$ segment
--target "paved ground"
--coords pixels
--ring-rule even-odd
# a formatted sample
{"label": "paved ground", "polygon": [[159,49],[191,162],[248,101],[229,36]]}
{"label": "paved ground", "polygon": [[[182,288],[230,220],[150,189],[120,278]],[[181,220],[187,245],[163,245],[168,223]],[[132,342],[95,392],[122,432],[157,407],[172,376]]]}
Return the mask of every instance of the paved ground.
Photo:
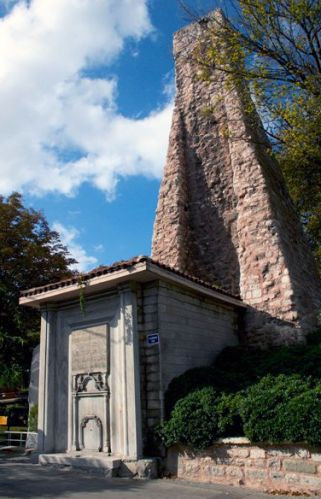
{"label": "paved ground", "polygon": [[47,498],[98,499],[138,499],[142,498],[151,499],[186,499],[190,498],[197,499],[237,499],[242,498],[259,499],[279,497],[260,493],[246,489],[220,486],[221,485],[200,485],[171,479],[153,480],[149,481],[122,479],[107,479],[99,475],[67,470],[59,470],[49,467],[43,467],[36,464],[31,464],[29,459],[10,456],[3,457],[0,453],[0,497],[4,499],[23,498],[30,498],[34,499]]}

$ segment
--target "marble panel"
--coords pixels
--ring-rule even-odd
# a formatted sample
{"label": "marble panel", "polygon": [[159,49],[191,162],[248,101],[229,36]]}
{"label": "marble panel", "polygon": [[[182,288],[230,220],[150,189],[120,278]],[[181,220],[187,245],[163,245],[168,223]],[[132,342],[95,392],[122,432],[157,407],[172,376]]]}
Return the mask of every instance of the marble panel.
{"label": "marble panel", "polygon": [[71,357],[72,361],[72,373],[83,373],[95,371],[108,371],[108,332],[107,325],[96,325],[72,331],[72,353]]}

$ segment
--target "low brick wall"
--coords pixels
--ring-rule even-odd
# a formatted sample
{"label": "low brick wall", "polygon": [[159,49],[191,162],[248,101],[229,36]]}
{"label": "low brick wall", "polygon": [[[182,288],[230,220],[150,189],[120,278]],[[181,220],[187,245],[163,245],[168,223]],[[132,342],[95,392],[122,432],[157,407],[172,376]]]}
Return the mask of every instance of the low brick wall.
{"label": "low brick wall", "polygon": [[321,495],[321,447],[313,449],[305,446],[293,445],[253,445],[245,438],[221,439],[211,447],[202,452],[194,452],[184,447],[173,447],[168,450],[166,461],[166,470],[169,474],[192,481],[242,486],[269,492],[305,493],[311,495]]}

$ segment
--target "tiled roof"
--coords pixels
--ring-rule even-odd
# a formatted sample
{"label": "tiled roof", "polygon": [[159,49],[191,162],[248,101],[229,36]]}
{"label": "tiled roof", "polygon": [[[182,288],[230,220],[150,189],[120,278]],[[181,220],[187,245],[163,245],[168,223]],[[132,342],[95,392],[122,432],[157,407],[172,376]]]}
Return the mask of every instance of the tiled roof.
{"label": "tiled roof", "polygon": [[70,286],[76,284],[81,284],[93,278],[113,273],[120,270],[129,269],[139,263],[150,263],[162,269],[166,270],[184,278],[218,292],[224,295],[239,299],[240,297],[216,286],[191,275],[181,272],[176,269],[145,256],[138,256],[131,259],[119,261],[107,266],[100,266],[84,274],[77,274],[70,278],[57,282],[23,291],[20,294],[21,297],[27,297],[41,294],[45,292]]}

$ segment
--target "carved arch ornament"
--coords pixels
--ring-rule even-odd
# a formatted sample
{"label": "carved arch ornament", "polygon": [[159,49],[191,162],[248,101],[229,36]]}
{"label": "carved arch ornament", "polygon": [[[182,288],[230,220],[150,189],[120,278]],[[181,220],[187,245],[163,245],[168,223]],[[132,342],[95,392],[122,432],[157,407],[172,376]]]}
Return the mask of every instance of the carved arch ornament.
{"label": "carved arch ornament", "polygon": [[92,381],[96,390],[99,392],[109,392],[109,389],[107,381],[107,373],[95,372],[93,373],[79,374],[74,377],[74,391],[78,394],[85,392],[87,392],[87,387],[88,383]]}
{"label": "carved arch ornament", "polygon": [[87,416],[82,419],[80,426],[80,448],[83,449],[85,448],[84,435],[85,430],[87,423],[91,420],[93,420],[96,424],[98,428],[99,434],[99,443],[98,452],[101,452],[103,448],[103,427],[102,422],[100,418],[94,415],[92,416]]}

